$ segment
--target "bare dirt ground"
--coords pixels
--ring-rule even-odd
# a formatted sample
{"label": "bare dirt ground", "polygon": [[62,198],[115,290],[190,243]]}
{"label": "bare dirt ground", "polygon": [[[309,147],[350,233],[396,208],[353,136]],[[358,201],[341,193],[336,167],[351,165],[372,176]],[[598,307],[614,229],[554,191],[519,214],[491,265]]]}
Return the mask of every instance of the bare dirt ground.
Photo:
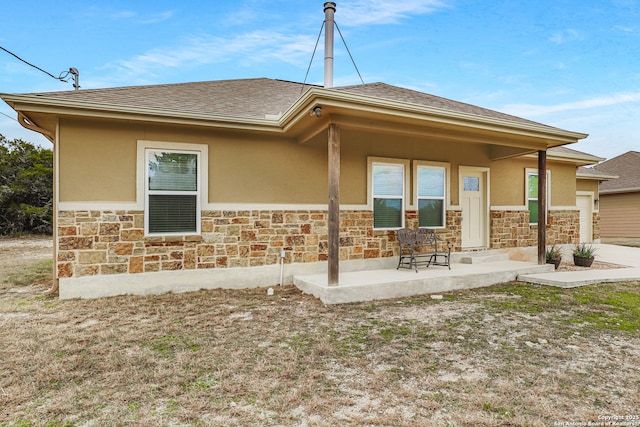
{"label": "bare dirt ground", "polygon": [[0,283],[5,281],[10,276],[18,272],[27,265],[34,261],[51,259],[52,253],[52,238],[49,236],[27,236],[29,237],[14,238],[0,237]]}
{"label": "bare dirt ground", "polygon": [[276,288],[275,296],[268,296],[265,289],[234,291],[219,290],[145,297],[128,296],[90,300],[63,300],[42,294],[50,287],[50,248],[41,238],[15,241],[0,240],[0,426],[336,426],[543,426],[604,424],[640,426],[640,282],[634,282],[565,289],[511,283],[487,288],[444,294],[440,300],[428,296],[329,307],[292,287]]}

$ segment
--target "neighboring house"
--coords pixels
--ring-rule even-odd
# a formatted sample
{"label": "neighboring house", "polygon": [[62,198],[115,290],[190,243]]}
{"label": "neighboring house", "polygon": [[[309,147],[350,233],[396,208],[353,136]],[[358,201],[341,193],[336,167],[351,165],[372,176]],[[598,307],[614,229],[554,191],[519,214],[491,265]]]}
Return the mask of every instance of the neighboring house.
{"label": "neighboring house", "polygon": [[[603,159],[560,147],[587,137],[582,133],[567,131],[487,109],[381,83],[328,88],[263,78],[0,96],[16,111],[23,126],[43,134],[53,142],[55,159],[55,262],[61,297],[138,294],[206,288],[266,286],[279,283],[281,256],[285,266],[285,283],[295,274],[326,271],[336,256],[343,271],[394,266],[399,252],[394,231],[401,227],[430,227],[452,242],[454,251],[537,246],[539,207],[546,205],[547,243],[577,243],[581,240],[576,196],[588,191],[597,200],[597,185],[585,187],[575,168],[596,163]],[[547,201],[541,204],[538,198],[539,155],[546,156]],[[332,237],[332,224],[336,224],[339,208],[339,238]],[[592,230],[598,229],[596,210],[592,211]]]}
{"label": "neighboring house", "polygon": [[592,169],[599,173],[617,176],[618,178],[600,183],[600,197],[599,201],[601,220],[601,235],[604,241],[640,240],[640,152],[630,151],[596,165]]}

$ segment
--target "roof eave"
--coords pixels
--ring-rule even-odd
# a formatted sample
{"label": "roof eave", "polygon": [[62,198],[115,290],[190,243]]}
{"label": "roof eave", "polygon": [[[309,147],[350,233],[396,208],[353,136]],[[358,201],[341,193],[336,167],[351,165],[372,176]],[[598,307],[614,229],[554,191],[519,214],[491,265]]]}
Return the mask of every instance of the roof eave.
{"label": "roof eave", "polygon": [[594,173],[583,173],[579,171],[577,172],[576,173],[576,177],[582,179],[605,181],[611,180],[620,178],[617,176],[604,174]]}
{"label": "roof eave", "polygon": [[581,166],[590,165],[596,164],[604,160],[604,158],[593,155],[586,153],[568,153],[553,151],[549,151],[547,154],[547,158],[550,160],[563,161],[567,162],[574,163]]}
{"label": "roof eave", "polygon": [[602,194],[614,194],[625,193],[640,192],[640,187],[631,187],[627,188],[616,189],[604,190],[600,190],[599,193]]}
{"label": "roof eave", "polygon": [[507,120],[403,102],[315,87],[310,87],[281,117],[270,119],[251,118],[226,115],[217,115],[148,108],[76,101],[38,95],[27,95],[0,94],[1,98],[17,111],[26,111],[88,117],[98,117],[182,124],[276,133],[286,132],[309,113],[311,108],[318,104],[390,115],[479,129],[511,133],[509,134],[546,139],[549,146],[565,145],[587,137],[587,134],[558,129],[532,123],[519,123]]}
{"label": "roof eave", "polygon": [[271,132],[280,133],[282,130],[277,119],[263,119],[209,114],[203,113],[179,112],[172,110],[167,110],[75,101],[56,98],[48,98],[43,96],[0,94],[0,97],[16,111],[23,111],[87,117],[121,119],[145,121],[153,121],[171,124],[193,125],[243,130]]}
{"label": "roof eave", "polygon": [[336,107],[345,107],[367,111],[384,113],[393,115],[416,118],[436,122],[460,125],[467,127],[487,129],[511,133],[524,136],[550,139],[558,142],[550,146],[562,145],[575,142],[588,136],[588,134],[569,131],[531,123],[522,123],[496,118],[426,106],[413,104],[346,92],[340,92],[335,90],[311,87],[282,115],[281,124],[285,129],[292,127],[299,120],[310,113],[311,109],[318,105],[328,105]]}

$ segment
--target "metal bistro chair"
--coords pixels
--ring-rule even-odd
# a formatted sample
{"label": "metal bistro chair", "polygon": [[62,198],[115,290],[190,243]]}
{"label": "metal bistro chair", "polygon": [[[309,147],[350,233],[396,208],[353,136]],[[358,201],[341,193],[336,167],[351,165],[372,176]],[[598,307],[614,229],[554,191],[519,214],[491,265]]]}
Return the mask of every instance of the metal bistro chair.
{"label": "metal bistro chair", "polygon": [[425,256],[430,255],[429,263],[426,266],[432,265],[447,266],[449,270],[451,269],[450,262],[451,245],[449,240],[446,241],[446,249],[442,247],[445,242],[439,240],[436,232],[432,229],[423,228],[417,230],[417,246],[421,248]]}
{"label": "metal bistro chair", "polygon": [[397,237],[400,247],[400,255],[397,269],[402,268],[413,268],[418,273],[418,267],[434,265],[447,266],[450,270],[450,255],[451,249],[449,240],[446,242],[448,247],[444,250],[439,248],[441,242],[438,241],[437,233],[431,229],[420,229],[416,230],[404,228],[397,231]]}

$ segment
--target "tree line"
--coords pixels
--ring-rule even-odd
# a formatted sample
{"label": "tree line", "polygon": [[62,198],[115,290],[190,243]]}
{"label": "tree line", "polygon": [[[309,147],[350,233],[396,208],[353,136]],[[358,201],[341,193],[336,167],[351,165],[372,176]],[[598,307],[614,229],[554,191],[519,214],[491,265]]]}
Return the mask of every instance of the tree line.
{"label": "tree line", "polygon": [[20,139],[8,140],[0,133],[0,235],[14,235],[23,233],[52,234],[53,195],[53,150],[37,146]]}

